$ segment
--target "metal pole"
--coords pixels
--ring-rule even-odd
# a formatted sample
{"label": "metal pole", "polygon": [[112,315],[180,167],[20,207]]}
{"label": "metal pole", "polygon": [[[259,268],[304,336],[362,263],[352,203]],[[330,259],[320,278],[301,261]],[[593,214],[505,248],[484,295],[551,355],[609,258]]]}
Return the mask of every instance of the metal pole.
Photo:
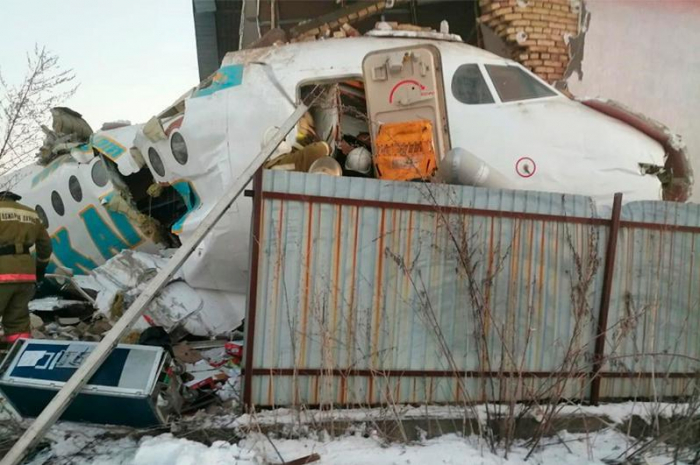
{"label": "metal pole", "polygon": [[18,465],[32,446],[36,443],[59,418],[79,391],[99,368],[118,343],[121,338],[145,311],[147,305],[155,298],[157,294],[170,280],[212,228],[222,217],[231,205],[243,191],[253,175],[293,128],[309,108],[301,103],[283,124],[277,133],[235,180],[230,188],[207,215],[195,231],[189,241],[181,246],[165,266],[156,276],[95,348],[85,361],[13,446],[3,459],[0,465]]}
{"label": "metal pole", "polygon": [[268,30],[271,30],[277,27],[276,21],[275,0],[270,0],[270,29]]}
{"label": "metal pole", "polygon": [[252,224],[251,251],[249,284],[248,297],[248,307],[246,319],[246,332],[244,348],[245,353],[243,375],[244,375],[243,394],[243,402],[247,411],[251,411],[252,405],[252,396],[253,360],[256,319],[258,272],[258,265],[260,246],[263,195],[262,182],[263,174],[261,169],[256,174],[253,181],[253,201]]}
{"label": "metal pole", "polygon": [[592,404],[598,404],[600,395],[600,388],[601,380],[600,373],[603,364],[605,353],[605,342],[613,279],[618,237],[620,226],[620,222],[622,199],[623,193],[615,193],[605,260],[601,301],[598,320],[593,362],[591,391],[590,400]]}

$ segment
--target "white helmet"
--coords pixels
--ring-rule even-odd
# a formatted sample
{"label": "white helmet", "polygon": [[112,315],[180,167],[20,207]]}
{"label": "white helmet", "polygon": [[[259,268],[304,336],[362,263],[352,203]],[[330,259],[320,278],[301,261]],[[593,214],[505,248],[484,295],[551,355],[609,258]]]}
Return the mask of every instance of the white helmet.
{"label": "white helmet", "polygon": [[[269,143],[270,143],[279,130],[279,128],[275,126],[267,128],[263,134],[261,142],[261,149],[265,147]],[[292,151],[292,147],[284,139],[282,141],[273,152],[269,158],[271,160],[276,158],[281,155],[288,153]]]}
{"label": "white helmet", "polygon": [[367,174],[370,172],[372,163],[372,155],[370,151],[363,147],[357,147],[349,152],[345,161],[345,168],[346,170],[358,172],[363,174]]}

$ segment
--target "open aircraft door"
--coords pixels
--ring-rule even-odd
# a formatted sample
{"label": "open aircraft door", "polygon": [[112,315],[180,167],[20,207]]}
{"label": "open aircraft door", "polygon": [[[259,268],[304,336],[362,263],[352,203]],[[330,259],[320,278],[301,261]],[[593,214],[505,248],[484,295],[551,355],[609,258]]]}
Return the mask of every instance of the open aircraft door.
{"label": "open aircraft door", "polygon": [[378,177],[382,179],[403,180],[428,179],[434,174],[438,162],[450,148],[450,144],[440,54],[436,47],[429,45],[417,45],[372,52],[363,59],[363,69],[374,164]]}

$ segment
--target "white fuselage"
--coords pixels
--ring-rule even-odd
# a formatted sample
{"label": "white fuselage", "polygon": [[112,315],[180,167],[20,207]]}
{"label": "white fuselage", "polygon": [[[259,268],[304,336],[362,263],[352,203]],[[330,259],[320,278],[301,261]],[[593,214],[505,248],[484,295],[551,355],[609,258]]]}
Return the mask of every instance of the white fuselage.
{"label": "white fuselage", "polygon": [[[502,102],[484,65],[519,65],[474,47],[458,43],[422,40],[363,37],[309,42],[229,53],[213,83],[196,88],[184,98],[184,113],[162,119],[167,138],[159,140],[149,139],[139,127],[131,144],[139,149],[156,183],[167,184],[187,183],[198,199],[173,230],[185,242],[225,190],[259,152],[265,131],[280,125],[293,111],[302,85],[353,78],[362,80],[362,61],[369,52],[429,42],[437,47],[441,55],[450,143],[474,154],[506,178],[513,189],[549,191],[587,195],[604,204],[611,203],[614,192],[624,192],[626,200],[660,199],[661,189],[658,178],[640,175],[638,162],[663,165],[664,152],[660,144],[623,123],[592,110],[552,89],[550,96],[520,101]],[[231,295],[232,319],[237,321],[244,316],[243,304],[248,282],[248,254],[252,200],[240,198],[184,266],[185,281],[191,286],[204,292],[224,292]],[[77,204],[62,215],[49,214],[50,233],[57,238],[62,228],[69,231],[73,247],[99,265],[106,257],[95,246],[80,214],[87,206]],[[466,104],[457,100],[451,90],[452,78],[458,67],[467,63],[479,66],[494,103]],[[49,188],[54,182],[67,184],[71,169],[82,174],[83,184],[89,184],[89,166],[66,162],[61,168],[49,174],[43,184],[22,183],[18,192],[48,212],[52,209]],[[176,132],[186,141],[188,156],[184,164],[173,156],[171,141]],[[90,186],[92,203],[112,190],[111,184],[103,189]],[[535,166],[524,176],[518,169],[519,159],[530,159]],[[153,248],[152,240],[126,246]],[[162,168],[153,164],[153,150],[162,163]],[[292,143],[295,135],[291,132],[287,142]]]}

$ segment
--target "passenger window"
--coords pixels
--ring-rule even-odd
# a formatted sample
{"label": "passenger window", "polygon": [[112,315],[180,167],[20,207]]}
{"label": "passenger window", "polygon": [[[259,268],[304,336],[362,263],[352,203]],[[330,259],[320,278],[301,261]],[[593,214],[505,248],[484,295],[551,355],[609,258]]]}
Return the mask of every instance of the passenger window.
{"label": "passenger window", "polygon": [[171,141],[171,149],[174,157],[179,164],[184,165],[187,163],[188,157],[188,151],[187,146],[183,137],[179,132],[175,132],[172,136]]}
{"label": "passenger window", "polygon": [[498,93],[500,98],[504,102],[508,102],[524,100],[547,97],[556,95],[556,93],[535,79],[522,69],[516,66],[486,65],[485,66]]}
{"label": "passenger window", "polygon": [[98,187],[102,187],[106,186],[108,180],[107,175],[106,169],[103,162],[100,158],[98,161],[93,164],[91,171],[91,176],[93,181]]}
{"label": "passenger window", "polygon": [[148,149],[149,160],[154,171],[161,177],[165,175],[165,168],[162,160],[160,156],[153,146]]}
{"label": "passenger window", "polygon": [[48,229],[49,225],[48,218],[44,210],[40,205],[36,205],[35,210],[40,220],[44,226],[44,227]]}
{"label": "passenger window", "polygon": [[76,176],[70,176],[69,181],[69,190],[71,195],[77,203],[82,200],[82,190],[79,181]]}
{"label": "passenger window", "polygon": [[451,86],[454,97],[462,103],[469,104],[483,104],[494,103],[494,99],[490,92],[483,76],[477,64],[466,64],[460,66],[454,73]]}
{"label": "passenger window", "polygon": [[60,195],[57,191],[53,191],[51,195],[51,202],[53,207],[55,211],[59,216],[63,216],[65,212],[64,204]]}

